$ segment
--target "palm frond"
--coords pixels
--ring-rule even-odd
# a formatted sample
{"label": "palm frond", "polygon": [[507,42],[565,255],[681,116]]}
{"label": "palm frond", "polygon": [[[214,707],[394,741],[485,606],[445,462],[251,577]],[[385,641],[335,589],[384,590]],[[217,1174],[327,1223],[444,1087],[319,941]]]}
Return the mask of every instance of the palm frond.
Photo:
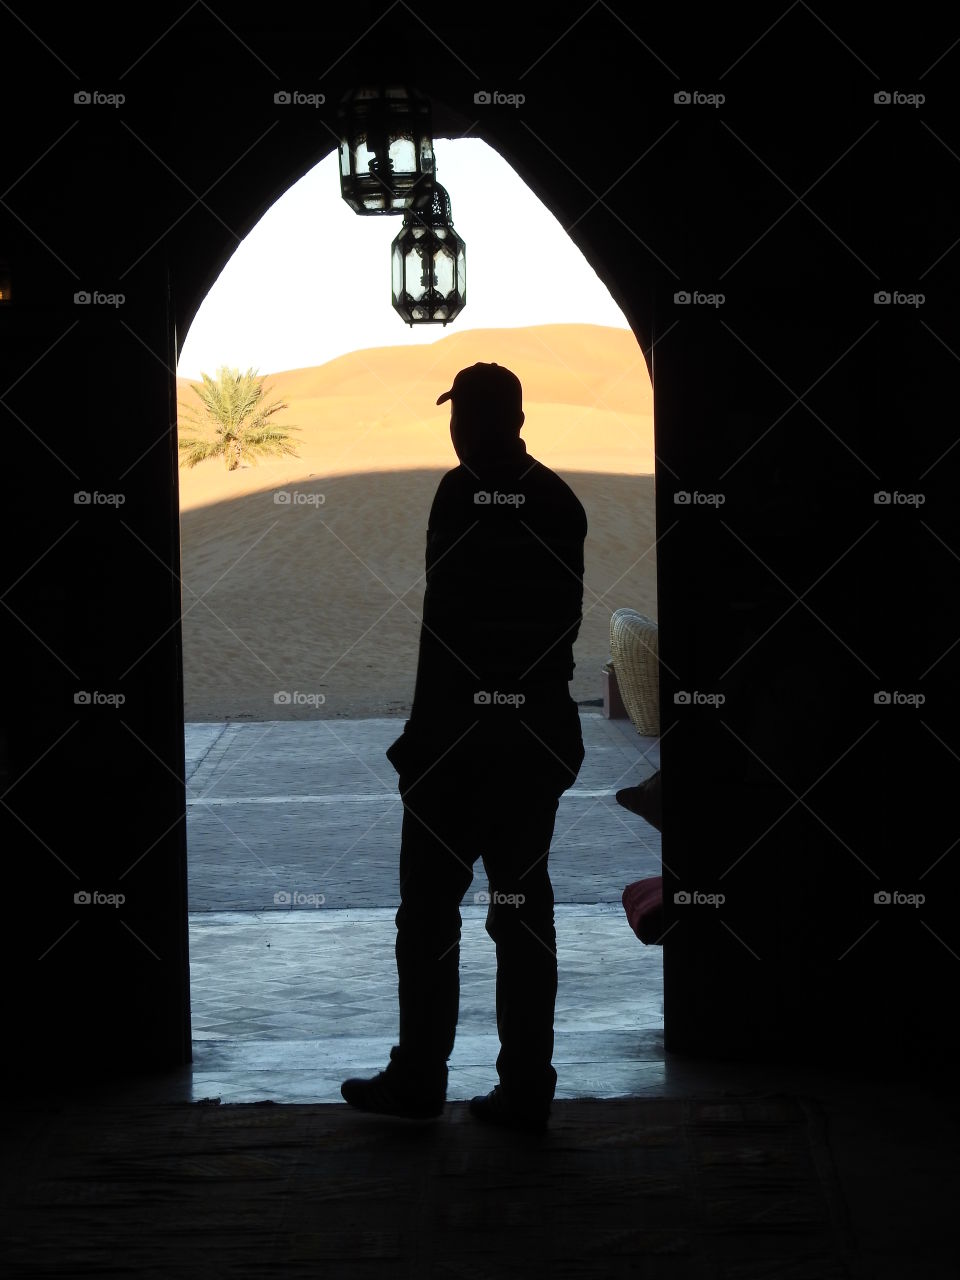
{"label": "palm frond", "polygon": [[229,469],[234,469],[242,458],[247,457],[256,465],[258,454],[298,455],[287,438],[288,432],[301,430],[293,424],[275,425],[268,420],[289,406],[280,399],[264,404],[265,382],[252,367],[244,373],[227,366],[219,366],[215,377],[201,373],[201,385],[192,387],[200,406],[179,404],[178,424],[186,424],[198,434],[181,438],[179,446],[184,456],[181,465],[193,466],[208,457],[225,455]]}
{"label": "palm frond", "polygon": [[217,441],[209,441],[192,438],[186,438],[179,441],[180,461],[180,467],[192,468],[208,458],[217,456],[224,451],[224,443]]}

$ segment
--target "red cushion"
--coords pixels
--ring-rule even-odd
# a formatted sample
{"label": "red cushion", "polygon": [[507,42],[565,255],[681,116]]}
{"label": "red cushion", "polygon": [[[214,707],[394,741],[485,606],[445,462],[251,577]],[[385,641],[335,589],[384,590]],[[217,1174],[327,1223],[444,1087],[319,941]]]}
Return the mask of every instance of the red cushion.
{"label": "red cushion", "polygon": [[649,945],[660,945],[663,932],[662,899],[662,877],[653,877],[633,882],[623,890],[622,901],[630,926],[640,940]]}

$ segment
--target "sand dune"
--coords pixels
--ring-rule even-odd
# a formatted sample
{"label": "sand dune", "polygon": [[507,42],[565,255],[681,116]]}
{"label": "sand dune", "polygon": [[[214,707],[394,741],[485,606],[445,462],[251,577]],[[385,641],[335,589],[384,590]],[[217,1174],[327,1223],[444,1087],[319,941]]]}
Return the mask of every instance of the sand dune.
{"label": "sand dune", "polygon": [[[608,656],[610,611],[625,604],[656,617],[653,481],[652,391],[645,363],[631,332],[594,326],[557,325],[515,330],[463,331],[428,346],[357,351],[320,367],[268,375],[268,386],[290,406],[279,418],[302,429],[293,434],[299,458],[269,459],[231,473],[216,459],[180,473],[184,630],[185,710],[187,719],[267,719],[406,714],[412,694],[423,587],[424,537],[429,506],[442,473],[457,463],[449,437],[449,407],[434,404],[459,369],[482,359],[507,364],[523,381],[527,451],[563,475],[585,505],[590,529],[586,546],[585,619],[575,651],[577,669],[571,691],[578,700],[600,697],[600,667]],[[325,702],[274,703],[277,692],[324,696]],[[195,401],[187,380],[178,380],[180,403]],[[278,488],[295,494],[287,505],[273,502]]]}

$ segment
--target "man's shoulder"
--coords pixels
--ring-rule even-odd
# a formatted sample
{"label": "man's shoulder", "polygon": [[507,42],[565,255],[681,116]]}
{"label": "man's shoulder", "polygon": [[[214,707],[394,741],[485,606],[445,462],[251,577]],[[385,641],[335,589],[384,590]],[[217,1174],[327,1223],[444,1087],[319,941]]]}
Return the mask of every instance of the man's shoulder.
{"label": "man's shoulder", "polygon": [[472,492],[478,487],[467,469],[461,465],[446,472],[440,479],[432,502],[428,519],[428,531],[443,527],[454,528],[459,527],[464,521],[474,519]]}
{"label": "man's shoulder", "polygon": [[432,511],[434,518],[445,512],[452,512],[464,508],[475,515],[484,512],[484,493],[488,486],[495,487],[510,480],[525,496],[524,506],[528,517],[534,520],[539,513],[551,523],[558,517],[566,526],[575,526],[582,535],[586,536],[587,520],[585,509],[571,486],[553,470],[527,453],[519,465],[519,475],[510,467],[510,474],[481,475],[461,464],[448,471],[441,477],[434,497]]}
{"label": "man's shoulder", "polygon": [[558,474],[545,464],[528,454],[527,462],[530,467],[529,477],[552,504],[569,511],[571,517],[582,518],[583,525],[586,526],[586,515],[584,507],[572,487]]}
{"label": "man's shoulder", "polygon": [[[471,487],[472,478],[464,466],[459,465],[447,471],[441,478],[436,490],[433,502],[434,508],[458,505]],[[474,483],[472,487],[477,488]]]}
{"label": "man's shoulder", "polygon": [[436,492],[437,496],[461,492],[471,478],[466,468],[461,464],[445,472],[439,482]]}

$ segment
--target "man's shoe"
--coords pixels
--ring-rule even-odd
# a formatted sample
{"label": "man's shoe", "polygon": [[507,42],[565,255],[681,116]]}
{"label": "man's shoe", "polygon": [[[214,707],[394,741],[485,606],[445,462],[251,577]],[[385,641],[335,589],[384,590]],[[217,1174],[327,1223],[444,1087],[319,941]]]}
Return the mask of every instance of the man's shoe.
{"label": "man's shoe", "polygon": [[474,1097],[470,1103],[470,1113],[481,1122],[521,1131],[532,1132],[543,1132],[547,1129],[550,1110],[550,1103],[523,1105],[509,1101],[503,1091],[502,1087],[498,1085],[489,1094]]}
{"label": "man's shoe", "polygon": [[445,1102],[445,1092],[428,1094],[424,1090],[403,1080],[395,1068],[389,1067],[372,1078],[350,1078],[341,1084],[341,1093],[347,1103],[359,1110],[414,1119],[425,1119],[438,1117],[442,1114]]}
{"label": "man's shoe", "polygon": [[661,790],[661,779],[659,770],[637,786],[622,789],[616,792],[616,801],[621,805],[645,820],[658,831],[662,831]]}

